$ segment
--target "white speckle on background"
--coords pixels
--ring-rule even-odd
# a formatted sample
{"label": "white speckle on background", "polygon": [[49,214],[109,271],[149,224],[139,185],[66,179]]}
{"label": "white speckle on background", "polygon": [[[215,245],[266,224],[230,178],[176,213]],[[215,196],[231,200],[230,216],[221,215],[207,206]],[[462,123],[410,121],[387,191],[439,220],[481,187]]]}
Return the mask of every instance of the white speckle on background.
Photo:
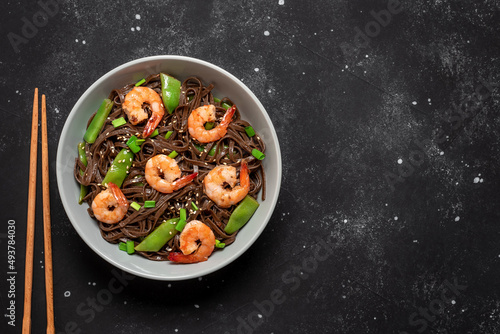
{"label": "white speckle on background", "polygon": [[478,183],[480,180],[480,178],[479,177],[475,177],[473,181],[474,183]]}
{"label": "white speckle on background", "polygon": [[403,162],[403,160],[402,159],[398,159],[397,162],[398,164],[402,164]]}
{"label": "white speckle on background", "polygon": [[84,40],[83,39],[82,44],[86,44],[86,41]]}
{"label": "white speckle on background", "polygon": [[258,317],[260,318],[264,317],[260,314],[258,314]]}
{"label": "white speckle on background", "polygon": [[413,243],[418,243],[418,240],[414,239],[416,240],[413,240]]}
{"label": "white speckle on background", "polygon": [[138,25],[136,28],[137,31],[140,31],[141,29]]}
{"label": "white speckle on background", "polygon": [[171,284],[166,285],[170,288],[171,286]]}
{"label": "white speckle on background", "polygon": [[453,300],[450,302],[454,305],[457,303],[455,302],[457,301]]}
{"label": "white speckle on background", "polygon": [[59,113],[59,109],[57,108],[54,109],[55,113]]}
{"label": "white speckle on background", "polygon": [[127,303],[127,301],[124,301],[125,306]]}
{"label": "white speckle on background", "polygon": [[344,223],[347,223],[349,221],[346,219],[344,219]]}
{"label": "white speckle on background", "polygon": [[176,327],[175,332],[178,332],[178,329]]}
{"label": "white speckle on background", "polygon": [[417,105],[417,102],[415,101],[412,102],[413,105]]}
{"label": "white speckle on background", "polygon": [[131,31],[135,31],[135,28],[133,27],[132,26]]}
{"label": "white speckle on background", "polygon": [[280,5],[284,5],[285,1],[284,3],[284,0],[279,0],[278,3]]}
{"label": "white speckle on background", "polygon": [[203,277],[200,277],[199,276],[198,281],[202,281]]}
{"label": "white speckle on background", "polygon": [[259,68],[255,68],[254,71],[257,72],[259,71]]}
{"label": "white speckle on background", "polygon": [[444,155],[444,151],[442,151],[441,150],[440,155]]}
{"label": "white speckle on background", "polygon": [[270,89],[269,88],[268,93],[272,93],[272,90]]}
{"label": "white speckle on background", "polygon": [[394,220],[398,220],[398,216],[396,216],[395,215]]}
{"label": "white speckle on background", "polygon": [[74,39],[76,40],[74,41],[78,43],[78,39]]}
{"label": "white speckle on background", "polygon": [[71,294],[70,291],[65,291],[64,293],[64,297],[70,297]]}
{"label": "white speckle on background", "polygon": [[195,309],[196,308],[197,308],[201,307],[197,304],[194,304]]}
{"label": "white speckle on background", "polygon": [[265,32],[264,30],[264,35],[267,36],[271,35],[270,34],[270,32],[266,30]]}
{"label": "white speckle on background", "polygon": [[482,178],[479,180],[481,184],[482,182],[483,184],[483,178]]}
{"label": "white speckle on background", "polygon": [[96,282],[93,282],[92,285],[95,286],[96,286]]}
{"label": "white speckle on background", "polygon": [[458,215],[455,219],[456,223],[457,222],[461,219],[460,218]]}
{"label": "white speckle on background", "polygon": [[135,17],[137,20],[140,20],[141,18],[140,14],[136,14]]}

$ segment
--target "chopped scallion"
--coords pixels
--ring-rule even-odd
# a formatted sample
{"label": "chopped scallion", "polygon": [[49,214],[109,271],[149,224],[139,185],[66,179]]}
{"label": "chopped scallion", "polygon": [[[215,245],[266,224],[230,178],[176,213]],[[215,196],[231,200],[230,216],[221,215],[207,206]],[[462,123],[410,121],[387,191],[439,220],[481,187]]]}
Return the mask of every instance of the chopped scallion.
{"label": "chopped scallion", "polygon": [[129,239],[126,243],[126,250],[128,254],[133,254],[135,252],[134,245],[134,241],[130,240]]}
{"label": "chopped scallion", "polygon": [[129,205],[137,211],[141,209],[141,205],[134,201],[135,202],[133,202]]}
{"label": "chopped scallion", "polygon": [[123,118],[125,117],[122,117],[118,118],[112,121],[112,125],[116,128],[123,125],[127,123],[125,119]]}
{"label": "chopped scallion", "polygon": [[139,146],[143,144],[142,143],[146,142],[145,141],[145,139],[136,139],[135,143]]}
{"label": "chopped scallion", "polygon": [[122,251],[126,251],[127,249],[126,243],[122,242],[120,242],[119,245],[119,249]]}
{"label": "chopped scallion", "polygon": [[175,150],[171,152],[171,153],[167,156],[173,159],[176,157],[177,157],[178,154]]}
{"label": "chopped scallion", "polygon": [[136,153],[140,151],[141,149],[139,145],[137,143],[138,138],[134,135],[129,138],[129,139],[126,143],[129,148],[130,148],[133,153]]}
{"label": "chopped scallion", "polygon": [[208,130],[212,130],[210,129],[214,128],[215,123],[213,122],[208,122],[206,123],[205,124],[205,129]]}
{"label": "chopped scallion", "polygon": [[136,87],[141,85],[146,81],[143,77],[143,79],[136,83],[135,85]]}
{"label": "chopped scallion", "polygon": [[179,221],[175,227],[176,230],[180,232],[182,232],[182,231],[184,228],[187,222],[186,220],[179,220]]}
{"label": "chopped scallion", "polygon": [[144,202],[144,208],[154,208],[156,204],[157,203],[153,200],[148,200]]}
{"label": "chopped scallion", "polygon": [[252,126],[247,126],[246,128],[245,126],[245,131],[249,137],[251,137],[255,136],[255,132]]}
{"label": "chopped scallion", "polygon": [[165,139],[169,139],[169,138],[173,133],[173,131],[168,131],[165,135]]}
{"label": "chopped scallion", "polygon": [[182,220],[186,220],[187,216],[187,213],[185,208],[181,208],[179,214],[180,212],[180,218],[181,222]]}
{"label": "chopped scallion", "polygon": [[158,129],[155,129],[153,133],[149,136],[149,138],[153,138],[159,134],[159,133]]}
{"label": "chopped scallion", "polygon": [[191,206],[192,206],[194,210],[199,210],[199,209],[195,203],[193,202],[191,202]]}
{"label": "chopped scallion", "polygon": [[265,154],[262,152],[256,149],[253,149],[251,153],[252,153],[253,156],[259,160],[263,160],[265,158]]}
{"label": "chopped scallion", "polygon": [[225,247],[225,243],[223,243],[216,239],[215,242],[215,247],[218,248],[223,248]]}

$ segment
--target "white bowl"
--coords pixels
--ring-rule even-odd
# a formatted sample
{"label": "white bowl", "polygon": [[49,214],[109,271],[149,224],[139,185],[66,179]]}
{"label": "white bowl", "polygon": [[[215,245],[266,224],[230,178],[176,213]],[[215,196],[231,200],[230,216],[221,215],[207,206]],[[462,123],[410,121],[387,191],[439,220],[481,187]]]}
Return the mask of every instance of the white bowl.
{"label": "white bowl", "polygon": [[[116,68],[104,75],[85,91],[71,111],[66,121],[61,134],[57,154],[57,181],[61,199],[66,212],[72,224],[85,243],[104,259],[115,266],[125,271],[142,277],[159,280],[181,280],[193,278],[211,273],[234,261],[252,245],[267,225],[277,201],[280,188],[282,169],[281,155],[277,136],[269,116],[255,95],[237,78],[223,69],[202,60],[181,56],[154,56],[131,61]],[[77,144],[82,141],[88,119],[112,90],[159,72],[169,73],[182,81],[190,76],[197,76],[206,84],[215,83],[214,95],[219,96],[227,96],[238,106],[243,119],[248,120],[259,133],[266,144],[266,157],[263,162],[266,174],[266,200],[262,202],[255,214],[239,233],[234,243],[226,248],[211,255],[208,261],[193,264],[181,265],[165,261],[159,262],[148,260],[138,255],[131,255],[119,250],[117,245],[106,242],[101,236],[96,221],[90,218],[87,212],[87,204],[78,205],[79,187],[73,176],[74,161],[77,154]]]}

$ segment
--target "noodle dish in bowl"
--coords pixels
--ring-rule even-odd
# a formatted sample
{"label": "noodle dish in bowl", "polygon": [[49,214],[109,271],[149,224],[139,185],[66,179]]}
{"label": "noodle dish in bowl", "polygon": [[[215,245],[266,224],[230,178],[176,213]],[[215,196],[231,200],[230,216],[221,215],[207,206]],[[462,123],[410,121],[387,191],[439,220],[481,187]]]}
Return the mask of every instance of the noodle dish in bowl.
{"label": "noodle dish in bowl", "polygon": [[234,76],[215,65],[193,58],[178,56],[156,56],[135,60],[110,71],[94,83],[79,99],[69,115],[61,134],[57,156],[57,180],[62,202],[72,224],[84,241],[105,260],[126,271],[147,278],[162,280],[182,280],[206,275],[232,262],[254,243],[269,221],[278,197],[281,179],[281,160],[278,139],[267,112],[252,92]]}

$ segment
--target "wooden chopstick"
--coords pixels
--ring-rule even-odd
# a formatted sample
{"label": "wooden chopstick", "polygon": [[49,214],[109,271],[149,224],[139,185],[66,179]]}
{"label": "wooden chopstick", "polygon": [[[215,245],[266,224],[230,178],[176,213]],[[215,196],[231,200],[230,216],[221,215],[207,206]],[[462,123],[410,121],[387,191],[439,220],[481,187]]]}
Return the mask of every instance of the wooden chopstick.
{"label": "wooden chopstick", "polygon": [[31,329],[31,305],[32,289],[33,267],[34,231],[35,227],[36,195],[37,154],[38,140],[38,88],[35,88],[33,106],[30,154],[29,183],[28,194],[27,228],[26,243],[25,277],[24,310],[22,332],[24,334],[29,334]]}
{"label": "wooden chopstick", "polygon": [[42,163],[43,207],[44,244],[45,264],[45,282],[46,296],[47,318],[47,334],[55,334],[54,320],[53,297],[53,277],[51,236],[50,215],[49,165],[48,160],[47,120],[46,113],[46,96],[42,94],[41,121],[42,145]]}

